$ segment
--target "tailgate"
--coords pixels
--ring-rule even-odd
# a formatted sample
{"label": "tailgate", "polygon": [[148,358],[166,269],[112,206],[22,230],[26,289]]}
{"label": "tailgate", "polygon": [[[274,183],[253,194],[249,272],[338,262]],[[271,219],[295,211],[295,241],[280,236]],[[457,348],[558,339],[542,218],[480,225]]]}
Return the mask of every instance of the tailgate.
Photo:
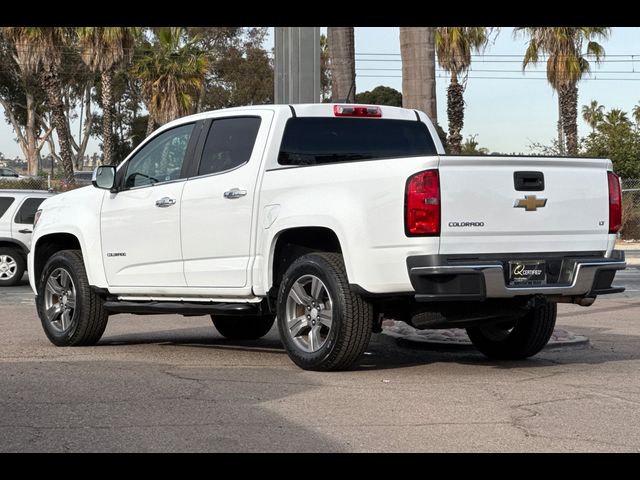
{"label": "tailgate", "polygon": [[[441,231],[440,254],[606,251],[608,238],[608,194],[607,169],[611,169],[611,161],[604,159],[582,159],[527,157],[470,157],[442,156],[439,164],[441,195]],[[544,187],[540,190],[535,179],[543,177]]]}

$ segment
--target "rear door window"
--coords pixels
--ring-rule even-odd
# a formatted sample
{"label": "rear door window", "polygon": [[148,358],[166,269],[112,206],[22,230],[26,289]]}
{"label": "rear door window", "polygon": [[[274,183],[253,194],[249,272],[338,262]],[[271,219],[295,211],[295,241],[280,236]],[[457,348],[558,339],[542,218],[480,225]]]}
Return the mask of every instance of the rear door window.
{"label": "rear door window", "polygon": [[209,130],[198,171],[198,175],[205,175],[232,170],[249,161],[254,147],[261,121],[261,117],[237,117],[233,118],[223,118],[214,120]]}
{"label": "rear door window", "polygon": [[0,217],[1,219],[14,201],[16,199],[13,197],[0,197]]}
{"label": "rear door window", "polygon": [[45,198],[28,198],[23,202],[18,211],[15,217],[15,223],[24,224],[33,224],[35,218],[35,214],[38,208]]}
{"label": "rear door window", "polygon": [[417,121],[357,118],[305,117],[295,117],[288,120],[285,129],[278,159],[280,165],[314,165],[349,161],[372,160],[384,158],[426,156],[438,154],[428,129],[424,123]]}

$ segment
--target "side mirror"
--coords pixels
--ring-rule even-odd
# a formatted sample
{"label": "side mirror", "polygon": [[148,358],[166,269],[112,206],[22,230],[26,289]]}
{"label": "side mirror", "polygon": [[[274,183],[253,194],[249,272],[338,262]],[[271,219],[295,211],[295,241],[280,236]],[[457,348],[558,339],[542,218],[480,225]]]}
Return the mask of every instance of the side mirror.
{"label": "side mirror", "polygon": [[20,175],[16,173],[12,175],[12,177],[19,178]]}
{"label": "side mirror", "polygon": [[112,190],[115,184],[116,170],[115,166],[109,165],[102,165],[104,166],[99,166],[94,170],[92,178],[92,183],[94,187],[101,189]]}

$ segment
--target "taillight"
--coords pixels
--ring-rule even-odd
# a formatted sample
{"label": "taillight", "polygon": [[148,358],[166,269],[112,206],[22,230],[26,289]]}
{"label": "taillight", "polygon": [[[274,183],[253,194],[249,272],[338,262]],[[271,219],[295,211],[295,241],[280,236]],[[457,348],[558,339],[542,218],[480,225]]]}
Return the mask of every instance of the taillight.
{"label": "taillight", "polygon": [[618,176],[612,172],[608,170],[609,211],[609,233],[614,234],[618,232],[622,225],[622,200],[620,180]]}
{"label": "taillight", "polygon": [[376,106],[367,106],[345,105],[334,105],[334,115],[337,116],[362,117],[371,117],[378,118],[382,117],[382,112],[380,107]]}
{"label": "taillight", "polygon": [[41,216],[42,212],[42,210],[40,209],[38,209],[35,214],[34,216],[33,229],[35,229]]}
{"label": "taillight", "polygon": [[405,232],[407,236],[436,236],[440,234],[440,193],[439,176],[437,170],[428,170],[416,174],[408,179],[406,187],[405,210]]}

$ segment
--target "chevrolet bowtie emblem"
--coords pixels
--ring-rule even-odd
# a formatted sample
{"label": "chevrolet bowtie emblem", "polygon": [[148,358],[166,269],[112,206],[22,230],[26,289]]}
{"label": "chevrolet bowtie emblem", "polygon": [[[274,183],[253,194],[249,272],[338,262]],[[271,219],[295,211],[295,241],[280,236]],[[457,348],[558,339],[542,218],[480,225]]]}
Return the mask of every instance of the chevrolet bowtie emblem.
{"label": "chevrolet bowtie emblem", "polygon": [[516,199],[514,204],[514,208],[525,208],[526,211],[535,211],[539,208],[546,206],[547,199],[539,199],[534,195],[530,196],[526,195],[524,199]]}

